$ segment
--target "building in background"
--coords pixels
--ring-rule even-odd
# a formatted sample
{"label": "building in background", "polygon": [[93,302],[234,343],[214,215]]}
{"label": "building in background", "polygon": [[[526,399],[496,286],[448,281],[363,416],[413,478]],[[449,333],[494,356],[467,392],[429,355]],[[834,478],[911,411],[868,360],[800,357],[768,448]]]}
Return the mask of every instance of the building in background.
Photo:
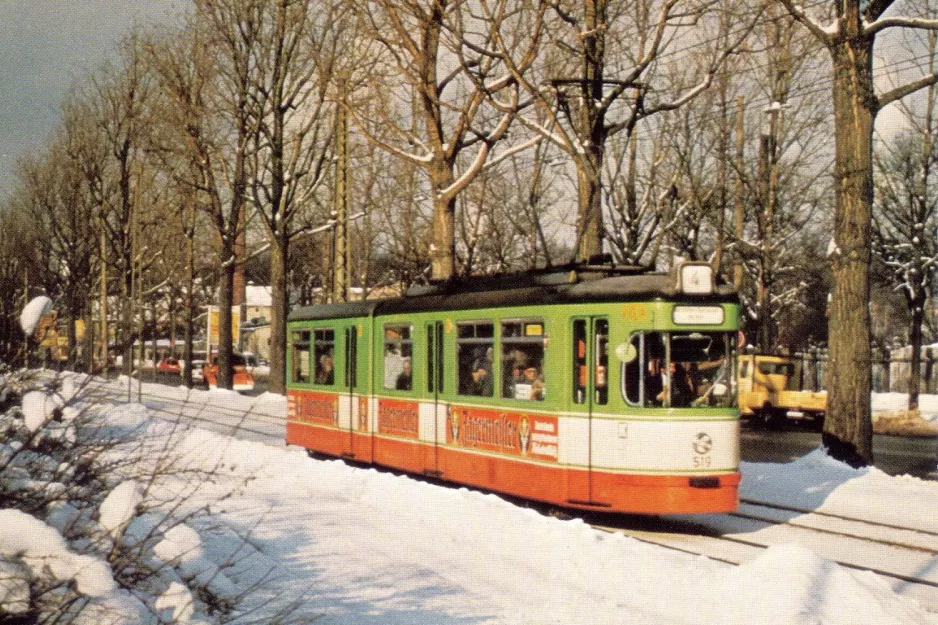
{"label": "building in background", "polygon": [[272,288],[268,286],[259,286],[248,283],[245,288],[244,311],[240,340],[241,351],[245,353],[254,353],[261,359],[269,360],[271,351],[270,344],[271,330],[270,323],[272,304]]}

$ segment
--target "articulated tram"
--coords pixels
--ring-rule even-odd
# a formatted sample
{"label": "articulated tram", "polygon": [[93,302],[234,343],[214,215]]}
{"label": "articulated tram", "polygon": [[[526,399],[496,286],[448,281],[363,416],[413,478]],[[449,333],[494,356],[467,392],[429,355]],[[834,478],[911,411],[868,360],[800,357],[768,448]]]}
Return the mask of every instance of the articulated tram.
{"label": "articulated tram", "polygon": [[288,403],[287,442],[320,454],[374,464],[569,508],[654,514],[728,512],[738,507],[739,461],[739,416],[734,376],[738,330],[738,298],[729,288],[716,285],[710,265],[686,262],[667,275],[630,267],[582,266],[527,273],[453,280],[414,288],[399,298],[305,307],[292,312],[288,326]]}

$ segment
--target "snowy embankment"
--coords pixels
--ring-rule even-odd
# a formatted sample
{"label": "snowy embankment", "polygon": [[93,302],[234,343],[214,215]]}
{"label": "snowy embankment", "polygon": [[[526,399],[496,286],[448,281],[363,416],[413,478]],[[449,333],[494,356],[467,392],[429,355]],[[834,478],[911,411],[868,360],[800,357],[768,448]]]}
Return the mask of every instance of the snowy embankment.
{"label": "snowy embankment", "polygon": [[871,404],[874,429],[874,433],[907,436],[938,436],[938,394],[919,395],[919,409],[913,413],[908,412],[908,394],[895,393],[874,393],[871,397]]}
{"label": "snowy embankment", "polygon": [[[139,443],[108,450],[112,458],[135,450],[135,475],[159,475],[149,480],[112,479],[110,486],[111,511],[72,500],[81,532],[65,530],[52,510],[36,510],[28,519],[9,509],[24,529],[16,543],[0,543],[0,580],[0,610],[20,609],[24,586],[50,575],[73,579],[75,592],[93,604],[120,605],[126,618],[94,619],[95,625],[153,621],[208,624],[241,615],[241,623],[274,622],[273,614],[291,613],[291,618],[357,625],[433,624],[675,624],[882,625],[938,624],[938,616],[892,591],[885,580],[873,574],[845,569],[796,543],[770,548],[755,560],[737,567],[652,546],[622,535],[598,532],[579,520],[564,521],[543,516],[483,493],[445,488],[393,474],[308,458],[302,450],[239,440],[198,429],[181,430],[149,417],[144,406],[78,406],[89,416]],[[743,466],[745,495],[818,509],[891,518],[902,510],[903,523],[938,529],[933,503],[938,499],[938,483],[889,477],[874,469],[855,471],[816,452],[793,464]],[[145,545],[139,552],[155,576],[128,591],[125,576],[113,573],[114,562],[87,536],[111,537],[115,544]],[[40,566],[30,550],[51,549],[60,567]],[[230,408],[249,408],[254,399],[226,395]],[[171,449],[174,471],[163,470]],[[0,518],[0,537],[8,534]]]}

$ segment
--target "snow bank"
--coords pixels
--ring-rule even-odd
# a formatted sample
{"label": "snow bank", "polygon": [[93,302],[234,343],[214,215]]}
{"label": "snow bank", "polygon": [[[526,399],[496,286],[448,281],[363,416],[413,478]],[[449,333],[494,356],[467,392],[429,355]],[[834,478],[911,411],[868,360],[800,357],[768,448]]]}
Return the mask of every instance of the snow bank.
{"label": "snow bank", "polygon": [[143,502],[143,493],[138,484],[133,481],[126,481],[121,483],[111,491],[100,506],[100,524],[113,538],[118,538],[126,524],[133,518],[136,513],[137,507]]}
{"label": "snow bank", "polygon": [[0,526],[3,530],[0,534],[0,557],[17,558],[30,569],[33,577],[39,578],[47,572],[57,581],[74,583],[78,592],[89,597],[102,597],[114,592],[117,588],[108,563],[90,556],[79,555],[70,551],[63,537],[53,528],[29,515],[18,510],[5,509],[0,511]]}
{"label": "snow bank", "polygon": [[52,309],[52,300],[46,296],[38,296],[30,301],[23,309],[20,316],[20,326],[24,333],[28,336],[33,334],[42,316],[47,313]]}
{"label": "snow bank", "polygon": [[[822,558],[803,546],[794,544],[770,547],[756,559],[733,569],[719,582],[720,588],[715,594],[723,608],[710,622],[726,625],[797,625],[875,623],[883,625],[927,622],[927,615],[916,602],[899,598],[882,578],[872,573],[852,571]],[[784,588],[778,583],[784,579]]]}
{"label": "snow bank", "polygon": [[[907,414],[908,404],[908,393],[890,392],[888,393],[872,393],[871,398],[871,408],[874,418],[882,416],[895,416]],[[921,418],[927,421],[938,421],[938,395],[930,394],[921,394],[919,398],[919,411]]]}
{"label": "snow bank", "polygon": [[[797,544],[770,548],[755,560],[738,567],[645,544],[622,535],[599,532],[579,520],[559,521],[513,505],[493,495],[436,486],[383,472],[350,467],[338,461],[313,461],[301,453],[193,430],[182,445],[190,450],[213,450],[211,465],[251,479],[246,491],[228,502],[223,517],[241,525],[258,524],[254,543],[277,555],[290,574],[278,587],[285,590],[315,575],[318,591],[330,599],[310,602],[337,622],[406,623],[404,603],[435,623],[552,624],[722,624],[816,625],[820,623],[860,625],[922,625],[936,622],[918,603],[896,594],[881,576],[844,568]],[[874,471],[858,472],[818,452],[790,465],[775,465],[772,474],[762,465],[744,468],[753,475],[747,494],[763,490],[788,503],[817,506],[819,499],[872,506],[893,488],[900,499],[921,498],[921,507],[911,507],[915,514],[932,514],[936,483],[923,483],[904,491],[905,481]]]}
{"label": "snow bank", "polygon": [[818,449],[788,464],[764,463],[742,463],[743,480],[740,487],[740,498],[750,499],[815,511],[854,517],[887,524],[909,523],[922,530],[938,532],[938,515],[935,510],[935,503],[938,499],[938,483],[909,476],[893,477],[874,467],[856,469],[832,459],[822,449]]}
{"label": "snow bank", "polygon": [[[716,625],[754,623],[773,625],[936,625],[938,619],[913,601],[894,592],[881,576],[847,569],[798,544],[779,544],[739,567],[658,547],[621,535],[597,531],[580,520],[556,520],[509,503],[496,496],[458,488],[446,488],[393,474],[308,458],[302,450],[250,442],[202,430],[183,430],[179,440],[164,438],[181,431],[151,419],[142,405],[128,404],[94,411],[113,425],[134,425],[132,433],[154,449],[172,449],[196,477],[164,472],[160,485],[148,484],[149,513],[137,514],[142,498],[139,484],[129,479],[118,483],[99,508],[100,525],[122,546],[139,546],[160,577],[136,598],[117,588],[106,562],[72,553],[57,529],[79,521],[82,514],[72,502],[50,509],[47,524],[15,511],[0,511],[0,607],[22,611],[24,578],[44,568],[94,599],[88,613],[101,615],[88,625],[153,622],[152,609],[163,622],[196,625],[224,620],[231,614],[210,612],[198,598],[208,589],[222,606],[249,587],[256,593],[237,605],[254,622],[271,622],[279,610],[296,609],[291,619],[364,625],[403,625],[413,623],[496,625]],[[854,470],[817,451],[789,464],[743,464],[742,496],[815,510],[893,521],[899,509],[907,523],[938,531],[938,484],[910,478],[893,478],[875,469]],[[284,399],[235,397],[226,409]],[[200,523],[195,512],[211,511]]]}
{"label": "snow bank", "polygon": [[27,392],[22,399],[22,411],[27,429],[32,433],[37,432],[61,410],[63,405],[61,397],[43,390]]}

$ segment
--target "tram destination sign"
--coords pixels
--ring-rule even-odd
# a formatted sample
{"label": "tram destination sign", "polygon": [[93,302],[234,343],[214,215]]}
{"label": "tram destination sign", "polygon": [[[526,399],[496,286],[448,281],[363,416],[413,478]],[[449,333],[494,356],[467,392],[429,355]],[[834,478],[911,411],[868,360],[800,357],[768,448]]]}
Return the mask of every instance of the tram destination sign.
{"label": "tram destination sign", "polygon": [[680,325],[722,325],[725,320],[725,316],[724,309],[719,306],[675,306],[673,310],[672,317],[674,323]]}

